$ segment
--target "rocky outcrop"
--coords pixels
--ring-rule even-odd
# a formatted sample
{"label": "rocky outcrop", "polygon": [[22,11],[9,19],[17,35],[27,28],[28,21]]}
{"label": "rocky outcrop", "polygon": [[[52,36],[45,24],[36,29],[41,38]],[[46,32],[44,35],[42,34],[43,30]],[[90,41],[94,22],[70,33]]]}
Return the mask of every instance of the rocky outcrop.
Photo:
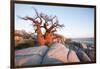
{"label": "rocky outcrop", "polygon": [[89,54],[90,53],[88,48],[86,44],[76,42],[73,42],[66,44],[66,47],[70,49],[75,51],[77,55],[80,60],[80,62],[90,62],[91,60],[91,58]]}
{"label": "rocky outcrop", "polygon": [[70,52],[68,56],[69,49],[67,48],[63,45],[59,43],[54,43],[56,44],[53,44],[46,55],[43,60],[43,63],[41,64],[51,64],[64,63],[77,62],[79,62],[79,60],[75,52],[73,51]]}
{"label": "rocky outcrop", "polygon": [[88,50],[88,46],[87,48],[83,48],[81,44],[79,42],[78,44],[74,42],[74,44],[72,41],[71,43],[64,45],[60,43],[53,43],[50,47],[46,46],[39,46],[31,47],[23,49],[17,50],[15,52],[15,65],[18,66],[23,66],[32,65],[47,64],[55,64],[66,63],[81,62],[89,62],[94,60],[94,53],[93,49]]}
{"label": "rocky outcrop", "polygon": [[42,62],[43,57],[47,51],[48,49],[48,47],[46,46],[43,46],[39,47],[31,47],[26,49],[18,50],[15,52],[15,64],[16,66],[20,66],[33,65],[41,64]]}

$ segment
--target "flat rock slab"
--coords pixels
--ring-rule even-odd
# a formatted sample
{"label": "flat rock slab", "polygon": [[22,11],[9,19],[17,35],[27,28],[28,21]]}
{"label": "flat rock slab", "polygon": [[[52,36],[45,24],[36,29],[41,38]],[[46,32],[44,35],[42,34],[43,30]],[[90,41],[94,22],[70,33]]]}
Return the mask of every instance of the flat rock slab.
{"label": "flat rock slab", "polygon": [[[91,60],[88,56],[83,49],[83,47],[81,48],[72,44],[73,45],[66,45],[66,47],[68,47],[70,49],[74,50],[78,57],[81,63],[82,62],[90,62]],[[85,46],[84,49],[86,49]],[[84,43],[84,45],[85,45],[85,44]]]}
{"label": "flat rock slab", "polygon": [[15,62],[16,66],[22,66],[33,65],[48,64],[54,64],[65,63],[76,62],[80,62],[75,52],[76,51],[71,51],[68,56],[69,49],[67,48],[62,44],[58,43],[54,43],[54,45],[53,43],[49,49],[47,46],[42,46],[32,47],[20,50],[16,50],[15,53]]}
{"label": "flat rock slab", "polygon": [[43,57],[47,51],[48,49],[48,47],[46,46],[42,46],[38,47],[32,47],[20,50],[15,51],[15,62],[16,66],[20,66],[29,65],[41,64]]}
{"label": "flat rock slab", "polygon": [[69,50],[68,48],[67,48],[63,45],[59,43],[54,43],[56,44],[53,44],[44,58],[42,64],[53,64],[66,63],[75,62],[79,62],[79,60],[75,52],[73,51],[71,51],[68,57],[67,57]]}

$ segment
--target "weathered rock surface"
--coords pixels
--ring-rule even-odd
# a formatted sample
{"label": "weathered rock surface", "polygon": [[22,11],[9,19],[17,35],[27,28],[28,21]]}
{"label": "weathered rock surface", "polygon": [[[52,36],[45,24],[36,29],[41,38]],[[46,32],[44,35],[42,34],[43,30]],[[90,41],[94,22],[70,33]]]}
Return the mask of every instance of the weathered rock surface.
{"label": "weathered rock surface", "polygon": [[18,66],[24,66],[31,65],[46,64],[53,64],[66,63],[81,62],[91,62],[89,61],[94,60],[94,53],[93,49],[87,49],[89,48],[85,46],[84,49],[80,43],[76,44],[78,43],[71,43],[63,45],[64,44],[57,43],[52,44],[50,47],[44,46],[39,46],[31,47],[23,49],[16,50],[15,53],[15,65]]}
{"label": "weathered rock surface", "polygon": [[41,64],[43,57],[47,51],[48,49],[48,47],[46,46],[40,46],[42,47],[38,46],[40,47],[32,47],[25,49],[21,50],[17,50],[15,53],[15,58],[16,56],[15,61],[16,66],[19,66],[24,65],[22,66],[26,65],[30,65]]}
{"label": "weathered rock surface", "polygon": [[67,45],[65,46],[68,48],[75,51],[77,55],[81,62],[87,62],[91,61],[90,57],[86,54],[88,53],[85,53],[84,49],[88,49],[87,48],[86,44],[82,44],[74,42],[75,43],[70,43]]}
{"label": "weathered rock surface", "polygon": [[[44,58],[42,64],[51,64],[64,63],[77,62],[79,62],[79,60],[75,52],[73,51],[70,52],[69,55],[68,54],[69,51],[70,50],[63,45],[59,43],[54,43],[56,44],[53,44]],[[67,54],[68,56],[67,58]]]}

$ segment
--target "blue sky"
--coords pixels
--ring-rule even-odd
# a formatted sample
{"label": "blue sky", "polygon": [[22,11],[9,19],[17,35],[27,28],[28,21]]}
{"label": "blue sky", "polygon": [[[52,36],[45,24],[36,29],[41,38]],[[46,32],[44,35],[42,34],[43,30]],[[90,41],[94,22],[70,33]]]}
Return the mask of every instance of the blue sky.
{"label": "blue sky", "polygon": [[65,7],[61,6],[63,7],[54,6],[38,5],[21,4],[15,4],[15,29],[21,30],[23,29],[27,31],[28,32],[34,32],[34,30],[32,26],[31,27],[31,22],[29,21],[25,21],[17,17],[18,16],[24,17],[27,16],[34,17],[35,13],[33,8],[32,7],[36,8],[39,13],[43,12],[44,13],[48,15],[57,16],[60,24],[64,24],[65,26],[65,27],[58,29],[56,33],[63,35],[66,37],[71,38],[86,37],[93,37],[94,35],[94,8],[87,8],[71,7]]}

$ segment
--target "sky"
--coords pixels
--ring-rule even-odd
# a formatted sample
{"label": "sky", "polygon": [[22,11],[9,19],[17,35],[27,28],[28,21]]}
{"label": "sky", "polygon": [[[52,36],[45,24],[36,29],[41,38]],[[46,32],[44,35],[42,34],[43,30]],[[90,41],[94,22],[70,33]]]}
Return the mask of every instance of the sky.
{"label": "sky", "polygon": [[[94,35],[94,8],[85,8],[81,7],[83,8],[77,7],[70,7],[58,6],[54,6],[40,5],[20,4],[15,4],[15,29],[18,30],[24,30],[28,32],[34,32],[34,29],[31,24],[33,23],[30,21],[26,21],[19,18],[17,17],[19,16],[23,17],[27,16],[34,17],[35,13],[34,9],[32,7],[36,8],[38,12],[38,13],[42,13],[41,12],[46,14],[50,16],[54,16],[56,15],[58,19],[60,24],[64,24],[64,27],[63,28],[59,28],[56,33],[60,34],[68,38],[76,38],[89,37],[93,37]],[[42,31],[44,31],[43,28]]]}

